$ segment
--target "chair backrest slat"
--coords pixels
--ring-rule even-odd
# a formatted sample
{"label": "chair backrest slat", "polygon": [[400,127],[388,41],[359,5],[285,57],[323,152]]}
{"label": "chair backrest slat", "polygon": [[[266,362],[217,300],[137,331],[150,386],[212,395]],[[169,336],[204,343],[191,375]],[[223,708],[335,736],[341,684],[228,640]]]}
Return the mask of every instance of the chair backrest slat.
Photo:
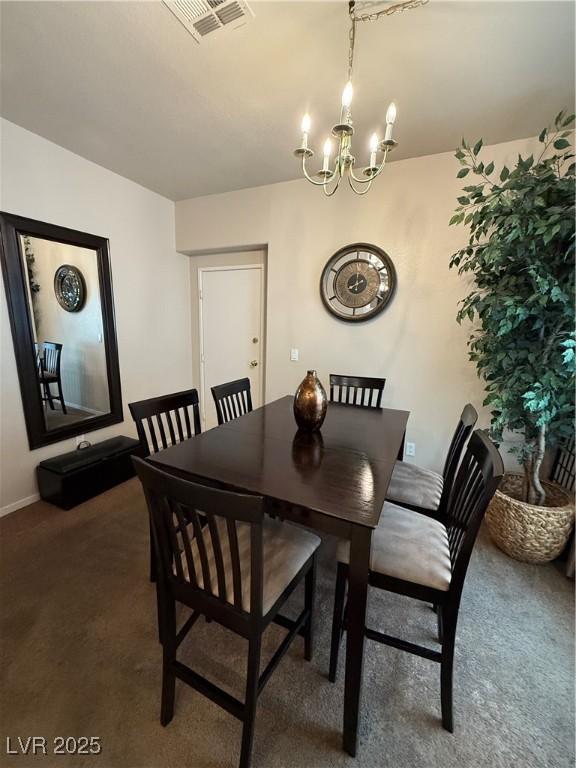
{"label": "chair backrest slat", "polygon": [[448,503],[446,515],[446,525],[453,574],[451,588],[461,591],[472,550],[479,528],[488,505],[500,483],[504,470],[502,460],[498,451],[485,432],[477,429],[471,436],[464,456],[460,464]]}
{"label": "chair backrest slat", "polygon": [[[201,432],[198,395],[196,388],[185,391],[140,401],[129,404],[130,411],[135,422],[139,439],[145,451],[146,456],[150,455],[193,436]],[[186,429],[184,434],[180,412],[182,412]],[[173,413],[177,429],[174,429]],[[189,417],[192,410],[192,423]]]}
{"label": "chair backrest slat", "polygon": [[467,443],[478,418],[478,413],[471,404],[467,404],[463,410],[453,435],[446,458],[443,470],[443,484],[442,493],[439,505],[439,509],[443,514],[445,512],[462,456]]}
{"label": "chair backrest slat", "polygon": [[44,372],[51,375],[60,376],[61,360],[61,356],[63,344],[45,341],[43,343],[43,354],[42,365]]}
{"label": "chair backrest slat", "polygon": [[[203,597],[203,613],[206,609],[205,598],[210,597],[230,612],[262,615],[263,581],[262,532],[264,505],[261,497],[238,494],[194,483],[169,475],[145,460],[134,458],[133,462],[144,489],[148,505],[161,583],[172,583],[185,592],[192,607],[201,592]],[[244,601],[249,594],[250,598],[249,608]]]}
{"label": "chair backrest slat", "polygon": [[[180,409],[175,409],[174,413],[175,415],[176,426],[178,433],[178,442],[182,442],[185,438],[183,428],[182,421],[180,413]],[[190,434],[188,432],[187,437],[190,437]],[[184,411],[187,413],[187,410]]]}
{"label": "chair backrest slat", "polygon": [[190,516],[193,524],[194,536],[194,540],[198,550],[201,568],[203,584],[203,589],[210,594],[213,594],[211,577],[206,546],[204,538],[204,528],[195,509],[190,509]]}
{"label": "chair backrest slat", "polygon": [[223,558],[218,526],[214,516],[208,516],[208,528],[210,533],[212,548],[216,570],[218,589],[218,594],[220,599],[225,601],[227,596],[227,585]]}
{"label": "chair backrest slat", "polygon": [[[191,583],[195,586],[197,586],[197,582],[194,561],[189,537],[185,533],[188,522],[185,517],[185,513],[180,504],[174,502],[173,509],[178,521],[178,532],[183,545],[186,558],[188,576]],[[184,574],[182,572],[182,578],[184,578]]]}
{"label": "chair backrest slat", "polygon": [[238,540],[235,520],[228,517],[226,521],[228,532],[232,570],[233,592],[234,604],[236,608],[242,609],[242,584],[240,564],[240,558]]}
{"label": "chair backrest slat", "polygon": [[163,413],[156,413],[156,420],[158,427],[159,432],[162,445],[162,448],[165,449],[168,447],[168,442],[167,440],[162,417],[166,415]]}
{"label": "chair backrest slat", "polygon": [[369,408],[381,408],[383,395],[386,379],[380,378],[349,376],[330,374],[330,402],[343,403],[343,404]]}
{"label": "chair backrest slat", "polygon": [[211,389],[215,404],[218,424],[221,425],[252,411],[252,405],[250,385],[250,381],[247,377],[230,382],[212,387]]}

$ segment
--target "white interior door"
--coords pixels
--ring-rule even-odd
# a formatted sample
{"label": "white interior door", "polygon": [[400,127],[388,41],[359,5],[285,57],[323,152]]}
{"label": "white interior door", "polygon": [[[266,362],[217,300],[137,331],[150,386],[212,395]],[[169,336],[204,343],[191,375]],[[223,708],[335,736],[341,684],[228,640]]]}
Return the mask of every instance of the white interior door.
{"label": "white interior door", "polygon": [[201,400],[203,428],[209,429],[218,424],[210,387],[244,377],[250,378],[253,408],[259,407],[262,403],[263,361],[263,265],[237,267],[219,267],[199,269],[198,276],[200,297],[201,375]]}

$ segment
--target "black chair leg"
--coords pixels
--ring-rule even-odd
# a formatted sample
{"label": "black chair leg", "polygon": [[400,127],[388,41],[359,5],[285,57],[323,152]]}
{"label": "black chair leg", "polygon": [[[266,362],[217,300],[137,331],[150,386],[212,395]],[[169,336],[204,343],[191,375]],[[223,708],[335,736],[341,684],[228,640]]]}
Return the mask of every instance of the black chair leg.
{"label": "black chair leg", "polygon": [[66,406],[64,401],[62,388],[60,380],[59,379],[57,385],[59,394],[58,398],[61,404],[62,410],[64,414],[67,414]]}
{"label": "black chair leg", "polygon": [[47,400],[50,408],[52,410],[54,410],[54,407],[53,400],[49,384],[44,384],[45,394]]}
{"label": "black chair leg", "polygon": [[346,581],[347,567],[342,563],[338,563],[336,581],[334,608],[333,617],[329,677],[330,682],[335,682],[337,673],[339,649],[342,633],[342,627],[344,615],[344,610],[346,587]]}
{"label": "black chair leg", "polygon": [[457,613],[449,614],[444,611],[442,616],[443,636],[441,665],[441,696],[442,722],[443,728],[453,734],[453,667]]}
{"label": "black chair leg", "polygon": [[443,619],[442,606],[437,606],[436,610],[437,612],[437,620],[438,638],[438,642],[442,645],[444,637],[443,628]]}
{"label": "black chair leg", "polygon": [[150,558],[149,562],[150,566],[150,574],[149,578],[151,583],[155,583],[157,578],[156,557],[153,541],[152,532],[151,521],[149,521],[149,540]]}
{"label": "black chair leg", "polygon": [[305,608],[310,611],[310,615],[306,624],[304,639],[305,643],[305,659],[311,662],[314,649],[314,602],[316,578],[316,554],[312,559],[312,565],[305,578]]}
{"label": "black chair leg", "polygon": [[250,639],[249,644],[246,689],[241,752],[240,764],[240,768],[249,768],[251,760],[253,742],[255,718],[258,693],[258,686],[260,667],[261,645],[261,636]]}
{"label": "black chair leg", "polygon": [[168,598],[165,594],[160,596],[160,585],[158,585],[159,603],[159,615],[161,623],[160,633],[163,640],[162,696],[161,701],[161,724],[166,727],[173,718],[176,678],[173,665],[176,658],[176,629],[175,602],[173,598]]}

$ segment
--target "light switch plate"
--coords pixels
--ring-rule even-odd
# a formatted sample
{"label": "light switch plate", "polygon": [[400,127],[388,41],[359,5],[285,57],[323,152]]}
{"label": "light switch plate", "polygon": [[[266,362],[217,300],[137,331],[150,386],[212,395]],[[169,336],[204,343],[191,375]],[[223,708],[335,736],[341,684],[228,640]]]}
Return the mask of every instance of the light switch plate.
{"label": "light switch plate", "polygon": [[405,455],[407,456],[414,457],[415,455],[415,443],[413,442],[407,442],[405,448]]}
{"label": "light switch plate", "polygon": [[299,361],[299,350],[295,348],[292,348],[290,352],[290,360],[293,361]]}

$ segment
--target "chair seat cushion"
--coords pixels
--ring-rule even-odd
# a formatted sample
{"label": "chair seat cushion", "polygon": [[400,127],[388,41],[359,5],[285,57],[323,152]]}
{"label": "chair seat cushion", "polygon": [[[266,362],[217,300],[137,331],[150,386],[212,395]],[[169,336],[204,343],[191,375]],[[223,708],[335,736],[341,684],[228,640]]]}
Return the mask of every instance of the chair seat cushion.
{"label": "chair seat cushion", "polygon": [[[451,578],[451,564],[447,530],[443,524],[422,514],[385,502],[379,525],[373,532],[370,568],[371,571],[442,591],[449,590]],[[341,541],[338,548],[338,561],[345,563],[349,563],[349,542]]]}
{"label": "chair seat cushion", "polygon": [[[319,537],[299,527],[276,520],[265,519],[263,525],[263,615],[267,614],[274,604],[322,542]],[[250,524],[236,521],[242,590],[242,607],[244,611],[250,611]],[[217,523],[224,567],[226,586],[226,602],[234,604],[232,564],[226,521],[219,516]],[[220,596],[212,540],[207,526],[204,530],[204,539],[212,589],[215,594]],[[200,588],[204,588],[204,581],[200,556],[196,539],[191,539],[191,547],[197,584]],[[190,581],[185,557],[183,553],[182,558],[185,579]]]}
{"label": "chair seat cushion", "polygon": [[397,461],[391,479],[387,494],[387,499],[398,504],[406,504],[435,512],[439,508],[443,486],[443,480],[442,476],[434,472],[403,461]]}

